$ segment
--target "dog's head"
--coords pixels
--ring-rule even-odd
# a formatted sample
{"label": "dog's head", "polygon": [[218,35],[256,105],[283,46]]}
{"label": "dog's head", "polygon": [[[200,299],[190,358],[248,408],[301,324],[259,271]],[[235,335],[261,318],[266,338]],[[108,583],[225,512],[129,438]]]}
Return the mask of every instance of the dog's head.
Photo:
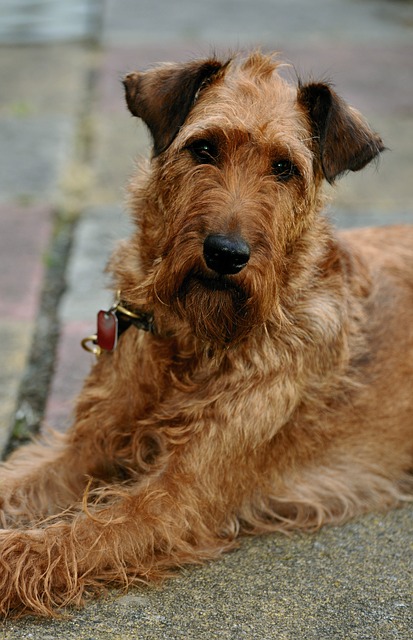
{"label": "dog's head", "polygon": [[236,342],[280,312],[287,290],[302,271],[303,253],[318,253],[314,243],[322,200],[320,186],[323,178],[330,182],[347,171],[358,171],[378,155],[383,148],[381,140],[369,127],[359,113],[342,101],[327,83],[314,83],[292,86],[280,77],[274,57],[253,53],[247,58],[221,62],[214,58],[177,65],[169,64],[141,73],[130,73],[124,80],[127,104],[132,114],[143,119],[152,135],[153,149],[150,172],[144,183],[132,184],[132,200],[140,230],[139,248],[147,296],[155,310],[187,322],[197,336],[214,343],[224,345]]}

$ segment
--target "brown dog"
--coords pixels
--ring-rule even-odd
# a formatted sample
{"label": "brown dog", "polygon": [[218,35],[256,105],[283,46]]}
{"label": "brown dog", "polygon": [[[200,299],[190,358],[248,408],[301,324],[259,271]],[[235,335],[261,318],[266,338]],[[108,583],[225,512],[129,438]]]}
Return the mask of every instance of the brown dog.
{"label": "brown dog", "polygon": [[126,76],[125,85],[129,110],[144,120],[153,136],[154,152],[150,165],[131,186],[131,207],[137,229],[133,238],[118,247],[111,265],[120,302],[100,317],[96,348],[103,351],[79,398],[75,425],[63,439],[21,449],[1,469],[0,611],[51,614],[56,607],[81,602],[84,595],[105,583],[126,584],[160,579],[180,565],[212,558],[233,547],[239,534],[299,528],[314,529],[327,522],[337,523],[368,510],[392,507],[412,497],[413,427],[413,229],[396,227],[336,234],[322,215],[322,182],[365,167],[384,147],[360,116],[323,83],[289,85],[278,75],[275,59],[257,53],[223,63],[215,59],[166,66]]}

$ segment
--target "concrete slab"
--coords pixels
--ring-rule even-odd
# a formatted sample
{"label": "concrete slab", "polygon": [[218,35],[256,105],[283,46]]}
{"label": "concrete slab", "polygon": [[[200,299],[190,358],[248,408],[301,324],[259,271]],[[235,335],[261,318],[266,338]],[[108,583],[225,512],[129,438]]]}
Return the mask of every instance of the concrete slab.
{"label": "concrete slab", "polygon": [[400,210],[398,211],[394,210],[386,212],[375,210],[370,210],[362,209],[358,211],[355,208],[343,209],[333,205],[328,207],[326,213],[328,217],[335,226],[342,229],[359,228],[373,226],[395,225],[402,224],[413,224],[413,210],[406,211]]}
{"label": "concrete slab", "polygon": [[21,0],[17,2],[12,0],[2,0],[2,19],[0,25],[0,42],[25,44],[36,42],[44,42],[83,38],[93,36],[97,30],[98,18],[100,6],[100,0],[72,0],[69,4],[53,0],[49,0],[45,2],[31,2],[27,0]]}
{"label": "concrete slab", "polygon": [[70,620],[36,622],[30,619],[6,623],[2,628],[2,640],[42,640],[62,637],[69,640],[251,640],[410,640],[413,625],[412,586],[413,557],[412,550],[412,510],[404,509],[383,515],[372,514],[339,528],[325,528],[316,534],[284,536],[272,535],[243,541],[239,550],[205,566],[189,568],[159,589],[132,590],[128,595],[112,592],[108,598],[90,604],[85,610],[71,613]]}
{"label": "concrete slab", "polygon": [[[122,113],[113,113],[101,112],[98,121],[95,125],[98,135],[95,147],[94,168],[95,184],[93,194],[93,201],[98,204],[111,203],[117,205],[125,201],[127,181],[135,171],[135,165],[139,158],[147,157],[150,151],[149,136],[145,127],[141,121],[129,115],[122,101]],[[123,99],[122,91],[117,87],[118,97]]]}
{"label": "concrete slab", "polygon": [[122,10],[119,10],[119,0],[107,0],[103,34],[106,43],[138,44],[176,42],[198,45],[202,43],[214,46],[223,44],[227,47],[232,47],[271,44],[293,38],[295,42],[328,42],[334,46],[341,41],[346,43],[363,42],[382,44],[394,39],[408,39],[408,33],[401,31],[399,19],[409,24],[412,12],[404,8],[401,15],[396,11],[391,11],[384,0],[371,2],[343,2],[339,0],[292,0],[288,4],[266,0],[255,2],[248,0],[210,0],[197,4],[190,0],[181,0],[179,5],[158,0],[147,0],[138,6],[134,0],[122,0]]}
{"label": "concrete slab", "polygon": [[389,117],[373,118],[371,124],[381,135],[387,148],[381,155],[377,165],[372,164],[359,173],[352,173],[337,183],[337,187],[333,191],[333,199],[338,207],[359,210],[376,210],[376,212],[413,211],[413,183],[412,179],[413,155],[410,132],[413,131],[413,117]]}
{"label": "concrete slab", "polygon": [[2,46],[0,58],[0,112],[0,116],[24,117],[51,114],[62,116],[71,116],[79,110],[84,98],[82,90],[87,83],[91,69],[97,57],[96,51],[78,44],[70,43],[18,47],[14,46]]}
{"label": "concrete slab", "polygon": [[60,116],[14,117],[0,117],[0,148],[8,150],[0,155],[0,202],[14,201],[23,202],[31,202],[35,200],[55,200],[63,167],[69,155],[74,136],[74,124],[73,120]]}

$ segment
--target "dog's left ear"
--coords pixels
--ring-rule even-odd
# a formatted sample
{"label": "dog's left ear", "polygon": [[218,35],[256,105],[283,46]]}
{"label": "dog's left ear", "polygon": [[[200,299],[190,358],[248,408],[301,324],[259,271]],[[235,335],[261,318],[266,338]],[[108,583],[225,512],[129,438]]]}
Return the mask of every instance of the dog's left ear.
{"label": "dog's left ear", "polygon": [[324,176],[331,184],[338,177],[348,171],[357,171],[361,169],[376,157],[385,148],[381,139],[369,126],[359,112],[348,105],[335,92],[327,83],[312,83],[298,87],[298,101],[307,111],[312,127],[314,137],[318,141],[319,157]]}
{"label": "dog's left ear", "polygon": [[227,64],[212,58],[206,60],[194,61],[181,64],[168,64],[142,72],[134,72],[127,75],[123,81],[125,89],[127,105],[132,114],[143,119],[148,127],[152,136],[154,144],[154,155],[158,155],[169,146],[183,124],[192,106],[201,87],[219,73]]}

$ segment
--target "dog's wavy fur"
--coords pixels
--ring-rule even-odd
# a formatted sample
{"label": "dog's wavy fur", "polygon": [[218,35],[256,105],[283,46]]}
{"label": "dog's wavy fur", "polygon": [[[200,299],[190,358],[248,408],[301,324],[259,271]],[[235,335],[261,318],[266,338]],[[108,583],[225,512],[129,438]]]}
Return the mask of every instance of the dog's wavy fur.
{"label": "dog's wavy fur", "polygon": [[[238,535],[317,528],[326,523],[337,524],[362,512],[392,508],[411,498],[413,447],[413,229],[396,227],[337,233],[323,215],[322,182],[364,167],[384,149],[380,137],[325,83],[290,85],[280,75],[275,57],[254,53],[222,62],[214,59],[167,65],[125,77],[126,99],[131,112],[145,121],[153,138],[154,156],[130,184],[130,204],[137,232],[117,248],[111,263],[114,290],[121,289],[123,304],[153,314],[156,330],[152,335],[132,327],[121,336],[116,351],[101,355],[86,382],[77,404],[75,422],[67,434],[21,448],[0,470],[0,611],[7,616],[28,612],[51,616],[62,606],[82,603],[86,595],[110,584],[126,585],[161,580],[186,563],[200,563],[235,547]],[[251,252],[248,264],[236,274],[219,276],[206,266],[202,245],[209,234],[239,235],[247,242]],[[206,140],[209,156],[196,151]]]}

